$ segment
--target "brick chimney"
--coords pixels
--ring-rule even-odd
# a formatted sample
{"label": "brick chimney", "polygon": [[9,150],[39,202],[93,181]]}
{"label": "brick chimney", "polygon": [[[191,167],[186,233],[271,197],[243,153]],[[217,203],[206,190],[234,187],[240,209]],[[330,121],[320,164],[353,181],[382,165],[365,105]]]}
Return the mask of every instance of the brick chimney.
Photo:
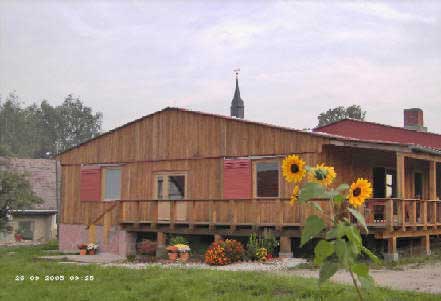
{"label": "brick chimney", "polygon": [[404,128],[411,130],[426,132],[428,128],[424,127],[423,112],[420,108],[412,108],[410,109],[404,109]]}

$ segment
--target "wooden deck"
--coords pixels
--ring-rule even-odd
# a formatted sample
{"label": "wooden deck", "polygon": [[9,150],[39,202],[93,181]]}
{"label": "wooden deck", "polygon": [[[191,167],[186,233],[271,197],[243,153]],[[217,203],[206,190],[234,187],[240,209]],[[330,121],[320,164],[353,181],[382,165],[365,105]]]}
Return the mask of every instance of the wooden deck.
{"label": "wooden deck", "polygon": [[[178,228],[188,233],[200,233],[203,228],[207,233],[214,232],[220,229],[232,234],[239,233],[241,229],[256,229],[270,227],[277,231],[293,230],[300,229],[308,216],[312,214],[322,215],[323,213],[304,204],[297,204],[291,206],[288,199],[251,199],[229,200],[120,200],[118,206],[118,222],[130,230],[154,231],[159,228],[173,231]],[[370,199],[359,209],[365,217],[370,232],[375,233],[377,238],[386,238],[390,236],[401,237],[409,237],[441,234],[441,200],[393,199]],[[328,201],[322,200],[316,200],[326,212],[330,210]]]}

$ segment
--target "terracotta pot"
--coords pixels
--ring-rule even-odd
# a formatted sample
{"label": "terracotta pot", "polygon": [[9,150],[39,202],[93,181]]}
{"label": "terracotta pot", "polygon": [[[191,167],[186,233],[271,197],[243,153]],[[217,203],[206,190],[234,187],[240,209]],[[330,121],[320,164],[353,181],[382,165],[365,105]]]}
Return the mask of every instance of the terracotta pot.
{"label": "terracotta pot", "polygon": [[179,257],[182,262],[184,262],[188,261],[188,260],[190,257],[190,253],[188,252],[184,252],[182,253],[181,254],[180,252]]}
{"label": "terracotta pot", "polygon": [[96,250],[89,250],[88,253],[90,255],[95,255],[96,254]]}
{"label": "terracotta pot", "polygon": [[80,249],[80,255],[87,255],[87,249]]}
{"label": "terracotta pot", "polygon": [[178,257],[178,253],[174,253],[170,252],[168,254],[169,260],[174,261],[176,261]]}

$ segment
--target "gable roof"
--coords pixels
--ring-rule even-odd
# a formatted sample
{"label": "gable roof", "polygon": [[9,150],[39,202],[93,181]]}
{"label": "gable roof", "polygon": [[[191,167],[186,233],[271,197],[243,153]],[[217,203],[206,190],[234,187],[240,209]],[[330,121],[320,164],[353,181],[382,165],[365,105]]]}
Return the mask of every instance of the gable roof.
{"label": "gable roof", "polygon": [[[379,149],[386,147],[400,147],[405,148],[411,151],[425,152],[434,154],[441,155],[441,148],[437,149],[434,149],[430,147],[426,147],[417,143],[411,142],[390,141],[381,139],[365,139],[342,134],[323,131],[321,129],[326,127],[317,128],[312,131],[307,131],[260,122],[253,121],[222,115],[191,110],[175,107],[166,107],[166,108],[144,116],[110,130],[104,133],[61,152],[56,155],[55,158],[74,149],[78,148],[90,142],[115,132],[121,129],[155,115],[160,114],[163,112],[171,111],[184,112],[211,117],[224,119],[229,121],[263,126],[271,128],[301,133],[307,135],[330,139],[336,142],[343,142],[352,143],[352,145],[357,145],[357,143],[366,143]],[[337,124],[338,122],[333,123]]]}
{"label": "gable roof", "polygon": [[339,121],[334,122],[327,125],[316,128],[312,130],[317,133],[327,133],[333,135],[340,135],[345,137],[365,140],[370,141],[383,141],[419,145],[425,147],[441,150],[441,135],[439,134],[427,132],[421,132],[404,128],[393,126],[372,122],[356,120],[357,119],[344,119]]}

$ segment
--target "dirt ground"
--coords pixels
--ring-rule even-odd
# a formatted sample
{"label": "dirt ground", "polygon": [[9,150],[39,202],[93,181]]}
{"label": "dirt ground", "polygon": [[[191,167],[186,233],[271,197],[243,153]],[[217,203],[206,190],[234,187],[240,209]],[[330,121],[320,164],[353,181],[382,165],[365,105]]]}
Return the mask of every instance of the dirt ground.
{"label": "dirt ground", "polygon": [[[434,263],[436,264],[424,265],[412,265],[400,267],[400,270],[390,270],[386,269],[378,270],[371,270],[371,274],[378,286],[388,287],[392,289],[405,290],[441,294],[441,263]],[[314,270],[304,270],[293,270],[283,273],[288,273],[293,275],[310,278],[318,278],[318,271]],[[337,282],[349,284],[353,283],[348,273],[344,271],[340,271],[330,280]]]}

